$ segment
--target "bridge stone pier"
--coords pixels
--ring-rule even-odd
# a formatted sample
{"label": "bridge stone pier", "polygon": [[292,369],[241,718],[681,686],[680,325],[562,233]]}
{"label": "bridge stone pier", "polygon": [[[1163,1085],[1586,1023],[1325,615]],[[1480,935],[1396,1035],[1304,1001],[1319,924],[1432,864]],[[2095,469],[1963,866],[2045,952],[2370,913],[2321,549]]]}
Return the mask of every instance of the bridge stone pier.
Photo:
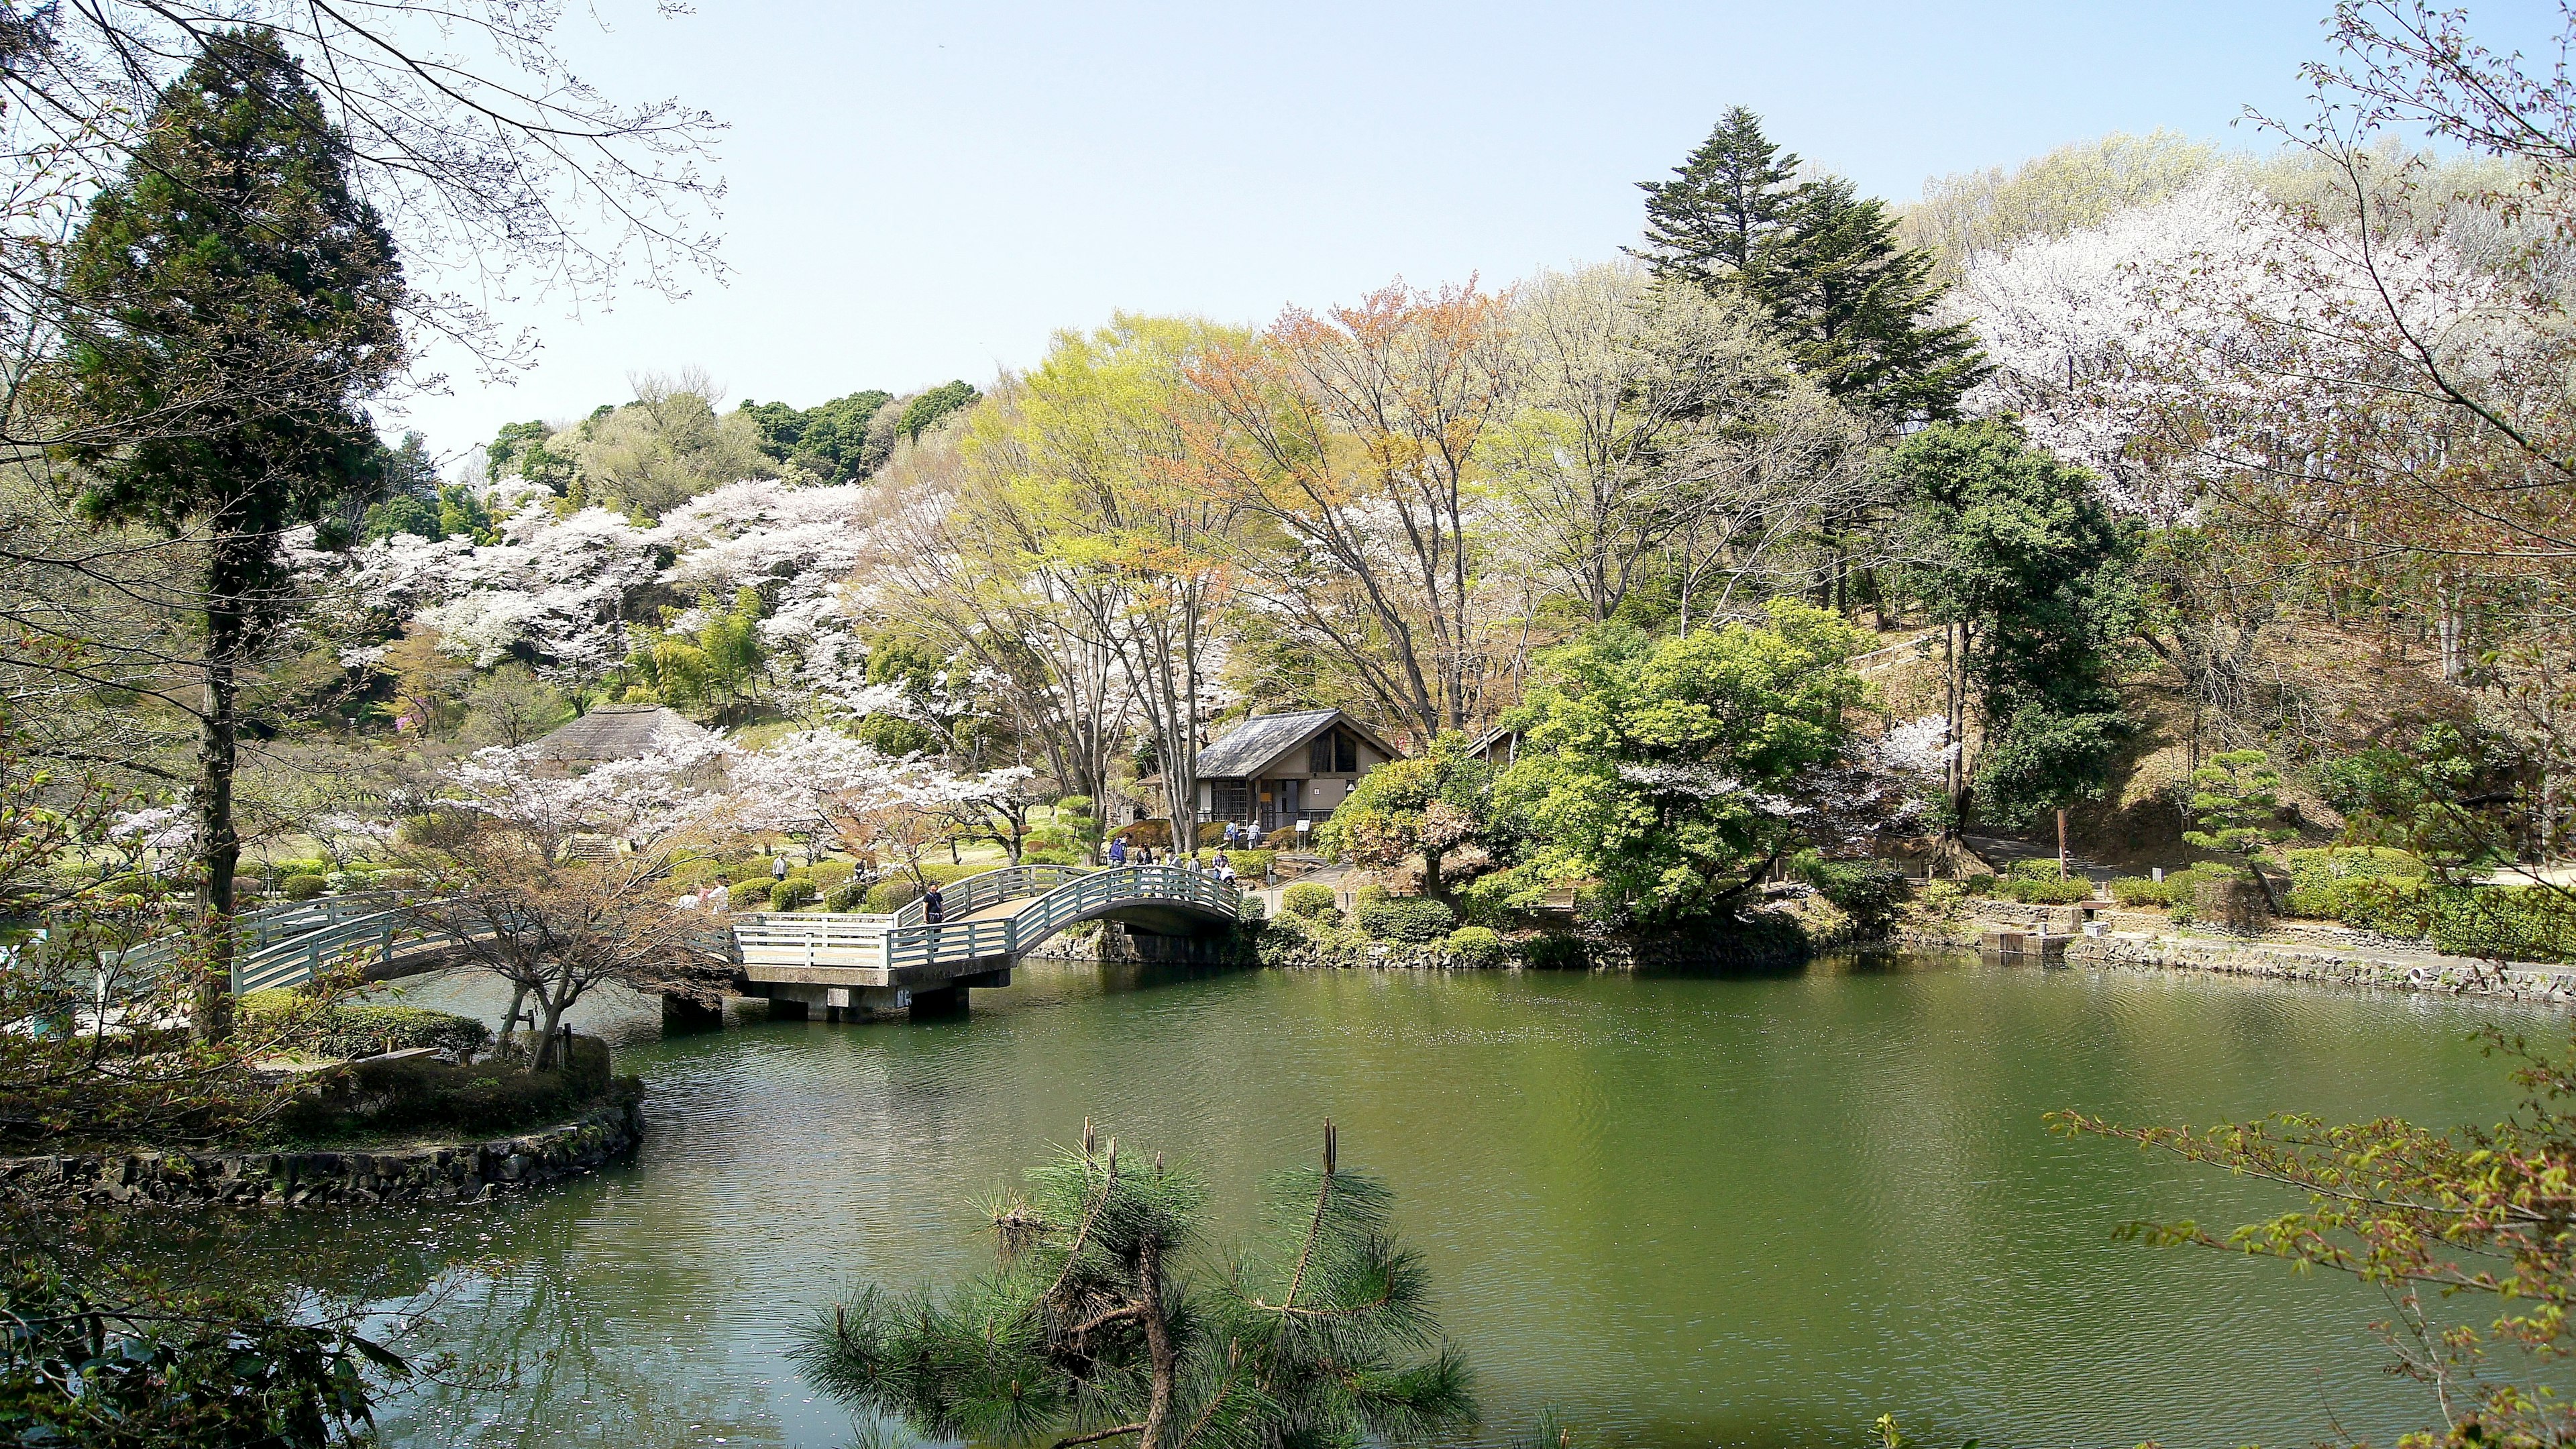
{"label": "bridge stone pier", "polygon": [[1135,935],[1185,940],[1223,934],[1241,917],[1237,887],[1204,872],[1175,866],[1085,868],[1031,865],[1006,867],[944,886],[944,921],[927,922],[921,901],[887,915],[746,914],[733,917],[742,991],[769,1000],[773,1017],[806,1018],[818,1012],[832,1020],[905,1013],[917,1018],[963,1012],[972,988],[1006,986],[1019,959],[1062,931],[1088,920],[1113,920]]}

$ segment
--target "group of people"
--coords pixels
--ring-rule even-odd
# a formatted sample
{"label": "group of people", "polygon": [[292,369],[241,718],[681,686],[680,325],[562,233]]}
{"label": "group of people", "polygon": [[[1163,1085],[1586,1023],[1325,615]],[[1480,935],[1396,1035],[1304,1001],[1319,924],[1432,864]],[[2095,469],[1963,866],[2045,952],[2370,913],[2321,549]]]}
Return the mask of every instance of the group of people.
{"label": "group of people", "polygon": [[[1157,851],[1151,844],[1140,842],[1131,845],[1124,837],[1112,837],[1106,852],[1107,863],[1112,867],[1149,866],[1157,864]],[[1224,846],[1215,851],[1206,868],[1218,879],[1232,883],[1238,879],[1228,851],[1237,843],[1236,827],[1229,822]],[[1162,863],[1177,864],[1183,868],[1197,869],[1199,864],[1194,854],[1184,854],[1176,861],[1166,859]],[[1243,827],[1248,835],[1251,828]]]}

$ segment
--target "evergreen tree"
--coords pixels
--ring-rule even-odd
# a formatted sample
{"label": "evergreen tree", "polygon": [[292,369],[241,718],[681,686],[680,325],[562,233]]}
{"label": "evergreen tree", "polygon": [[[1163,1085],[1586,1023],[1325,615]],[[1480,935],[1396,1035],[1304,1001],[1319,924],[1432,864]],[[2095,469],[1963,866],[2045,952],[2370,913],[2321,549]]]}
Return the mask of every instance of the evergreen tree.
{"label": "evergreen tree", "polygon": [[1800,158],[1771,144],[1757,116],[1741,106],[1731,108],[1670,181],[1639,183],[1648,193],[1644,256],[1659,278],[1683,278],[1714,291],[1733,291],[1762,306],[1787,340],[1800,368],[1835,396],[1904,423],[1955,416],[1959,397],[1988,370],[1966,324],[1933,325],[1930,319],[1945,289],[1932,279],[1933,258],[1900,245],[1884,202],[1857,197],[1850,183],[1834,176],[1793,185]]}
{"label": "evergreen tree", "polygon": [[1953,829],[1973,811],[2008,824],[2098,793],[2104,768],[2129,732],[2114,685],[2136,622],[2136,594],[2128,569],[2135,532],[2113,514],[2090,474],[2029,445],[2008,421],[1936,424],[1910,437],[1894,454],[1893,469],[1908,491],[1906,587],[1924,602],[1929,619],[1943,626],[1951,739],[1966,741],[1972,714],[1983,724],[1977,756],[1952,755],[1947,801]]}
{"label": "evergreen tree", "polygon": [[1445,1342],[1427,1304],[1427,1279],[1418,1257],[1392,1238],[1389,1190],[1371,1178],[1339,1168],[1329,1123],[1322,1170],[1287,1174],[1270,1183],[1267,1239],[1216,1277],[1188,1276],[1208,1192],[1201,1178],[1101,1148],[1086,1122],[1081,1148],[1029,1173],[1030,1189],[993,1207],[998,1270],[952,1291],[891,1296],[873,1288],[807,1329],[791,1356],[808,1382],[849,1408],[902,1417],[925,1435],[995,1444],[1127,1441],[1139,1449],[1268,1449],[1408,1440],[1473,1422],[1468,1370]]}
{"label": "evergreen tree", "polygon": [[1785,229],[1770,236],[1745,285],[1783,330],[1798,366],[1834,396],[1904,422],[1955,417],[1960,397],[1990,370],[1966,322],[1935,325],[1930,321],[1945,288],[1931,279],[1934,261],[1927,252],[1901,247],[1884,201],[1858,197],[1849,181],[1829,176],[1802,187]]}
{"label": "evergreen tree", "polygon": [[1752,268],[1766,241],[1782,229],[1798,201],[1793,181],[1801,158],[1779,152],[1763,133],[1759,117],[1743,106],[1732,106],[1669,181],[1638,183],[1648,194],[1645,258],[1658,277],[1682,276],[1714,289],[1729,283]]}
{"label": "evergreen tree", "polygon": [[[202,681],[194,802],[200,905],[212,957],[194,1021],[211,1038],[228,1030],[230,917],[239,844],[232,813],[240,670],[270,638],[293,596],[279,544],[283,530],[342,511],[379,487],[384,450],[357,401],[384,383],[403,354],[397,310],[404,287],[388,231],[349,185],[346,151],[296,62],[272,31],[222,32],[163,96],[124,176],[96,196],[69,253],[64,282],[80,313],[55,379],[60,410],[125,441],[64,448],[90,516],[186,538],[203,656],[185,663]],[[135,419],[159,420],[138,438]]]}

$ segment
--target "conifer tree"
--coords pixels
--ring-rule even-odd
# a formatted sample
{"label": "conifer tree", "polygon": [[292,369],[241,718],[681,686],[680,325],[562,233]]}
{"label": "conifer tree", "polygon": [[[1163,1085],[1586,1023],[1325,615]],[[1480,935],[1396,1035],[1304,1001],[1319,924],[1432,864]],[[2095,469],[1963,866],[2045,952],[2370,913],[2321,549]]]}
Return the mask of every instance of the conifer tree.
{"label": "conifer tree", "polygon": [[1932,279],[1932,257],[1900,246],[1884,202],[1857,197],[1851,183],[1835,176],[1795,184],[1800,157],[1782,152],[1763,134],[1759,117],[1740,106],[1731,108],[1670,181],[1640,183],[1648,193],[1644,256],[1659,278],[1683,278],[1714,291],[1734,291],[1761,306],[1785,338],[1799,367],[1834,396],[1902,423],[1954,417],[1959,397],[1988,370],[1967,325],[1931,322],[1944,288]]}
{"label": "conifer tree", "polygon": [[1715,288],[1751,268],[1765,241],[1784,226],[1798,199],[1793,180],[1801,158],[1780,152],[1764,135],[1758,116],[1741,105],[1730,108],[1669,181],[1638,183],[1648,194],[1645,258],[1658,277],[1683,276]]}
{"label": "conifer tree", "polygon": [[336,514],[374,491],[385,452],[358,401],[381,386],[400,362],[402,279],[388,230],[349,184],[347,153],[301,69],[272,31],[224,31],[164,94],[123,178],[97,195],[69,251],[64,284],[78,310],[48,403],[101,441],[63,447],[90,517],[152,529],[190,544],[180,594],[199,619],[198,657],[177,662],[201,683],[193,801],[200,909],[211,957],[194,1018],[199,1034],[217,1038],[227,1029],[230,929],[239,845],[232,810],[240,675],[281,622],[293,594],[281,547],[285,530]]}
{"label": "conifer tree", "polygon": [[1474,1422],[1467,1368],[1445,1343],[1427,1304],[1427,1278],[1416,1255],[1396,1245],[1389,1226],[1391,1194],[1374,1179],[1339,1168],[1328,1122],[1322,1170],[1286,1174],[1269,1184],[1269,1232],[1218,1279],[1191,1281],[1184,1265],[1201,1232],[1208,1188],[1198,1176],[1103,1149],[1086,1122],[1081,1148],[1029,1173],[1029,1189],[992,1207],[999,1261],[996,1272],[948,1292],[866,1293],[808,1328],[791,1355],[808,1382],[847,1407],[901,1417],[925,1434],[997,1444],[1126,1442],[1140,1449],[1244,1449],[1406,1440]]}

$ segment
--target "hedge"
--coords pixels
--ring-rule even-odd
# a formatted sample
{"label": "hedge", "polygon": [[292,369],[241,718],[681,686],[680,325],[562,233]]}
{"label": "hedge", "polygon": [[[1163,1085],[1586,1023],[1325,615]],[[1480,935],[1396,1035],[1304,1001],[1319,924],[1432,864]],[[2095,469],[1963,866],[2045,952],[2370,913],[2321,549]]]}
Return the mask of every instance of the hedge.
{"label": "hedge", "polygon": [[[863,910],[872,913],[891,913],[919,898],[922,893],[907,875],[896,875],[871,885],[865,893]],[[934,884],[944,885],[986,871],[984,866],[923,865],[921,874]]]}
{"label": "hedge", "polygon": [[482,1136],[521,1131],[566,1119],[616,1090],[641,1090],[633,1079],[613,1079],[609,1047],[595,1038],[576,1036],[562,1068],[531,1074],[521,1064],[495,1059],[463,1066],[430,1057],[354,1064],[331,1077],[320,1095],[299,1100],[280,1118],[280,1127],[293,1138],[324,1141],[386,1133],[433,1130],[444,1136]]}
{"label": "hedge", "polygon": [[1378,939],[1409,944],[1426,945],[1444,940],[1457,926],[1455,914],[1447,904],[1434,899],[1415,897],[1389,897],[1361,902],[1355,913],[1355,924],[1364,934]]}
{"label": "hedge", "polygon": [[729,905],[732,910],[766,907],[771,899],[774,883],[764,878],[737,883],[729,889]]}
{"label": "hedge", "polygon": [[845,882],[832,888],[824,898],[826,909],[836,913],[851,913],[861,910],[868,889],[854,882]]}
{"label": "hedge", "polygon": [[810,869],[810,877],[819,891],[827,894],[850,880],[855,872],[855,865],[850,861],[827,860],[818,863]]}
{"label": "hedge", "polygon": [[[297,1029],[283,1039],[289,1045],[336,1057],[359,1057],[417,1047],[480,1052],[488,1045],[492,1034],[482,1021],[450,1013],[396,1004],[338,1004],[322,1010],[307,1027]],[[262,1019],[283,1015],[299,1006],[295,994],[285,989],[247,993],[236,1006],[246,1027],[257,1030]]]}
{"label": "hedge", "polygon": [[770,895],[771,909],[779,911],[795,911],[817,898],[815,883],[810,877],[791,875],[773,885]]}
{"label": "hedge", "polygon": [[286,876],[279,891],[289,900],[299,902],[312,900],[324,894],[327,887],[326,877],[318,874],[298,874]]}
{"label": "hedge", "polygon": [[1149,846],[1158,850],[1167,848],[1171,842],[1171,827],[1168,819],[1149,819],[1130,824],[1111,833],[1111,838],[1125,841],[1130,846]]}
{"label": "hedge", "polygon": [[1856,929],[1865,935],[1882,934],[1892,922],[1909,888],[1900,871],[1892,863],[1877,861],[1828,861],[1809,853],[1792,862],[1793,873],[1853,919]]}

